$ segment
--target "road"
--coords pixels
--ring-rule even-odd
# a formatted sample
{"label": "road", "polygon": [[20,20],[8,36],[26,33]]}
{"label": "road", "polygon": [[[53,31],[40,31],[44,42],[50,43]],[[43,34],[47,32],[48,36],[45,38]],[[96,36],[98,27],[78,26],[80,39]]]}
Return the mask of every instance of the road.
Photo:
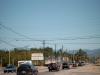
{"label": "road", "polygon": [[[84,66],[71,69],[68,70],[68,69],[57,71],[59,72],[54,71],[52,72],[48,72],[48,69],[46,68],[41,68],[43,67],[39,68],[39,74],[37,75],[100,75],[100,66],[96,66],[92,64],[90,64],[85,66]],[[14,73],[9,73],[5,74],[1,71],[0,70],[0,75],[17,75]]]}

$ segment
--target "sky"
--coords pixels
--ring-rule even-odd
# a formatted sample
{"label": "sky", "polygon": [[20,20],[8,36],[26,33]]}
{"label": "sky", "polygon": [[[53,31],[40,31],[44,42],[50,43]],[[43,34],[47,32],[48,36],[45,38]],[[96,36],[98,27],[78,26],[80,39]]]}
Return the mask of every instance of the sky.
{"label": "sky", "polygon": [[[0,49],[9,49],[14,48],[14,46],[22,48],[26,47],[29,48],[34,47],[39,48],[43,47],[42,42],[40,41],[34,41],[34,39],[37,40],[47,40],[44,42],[48,43],[44,45],[47,47],[48,46],[54,48],[55,44],[57,45],[57,49],[58,49],[62,48],[62,44],[65,50],[66,49],[70,50],[82,48],[83,49],[95,49],[100,48],[100,0],[0,0]],[[22,35],[20,35],[16,34],[18,33]],[[6,28],[2,27],[5,26]]]}

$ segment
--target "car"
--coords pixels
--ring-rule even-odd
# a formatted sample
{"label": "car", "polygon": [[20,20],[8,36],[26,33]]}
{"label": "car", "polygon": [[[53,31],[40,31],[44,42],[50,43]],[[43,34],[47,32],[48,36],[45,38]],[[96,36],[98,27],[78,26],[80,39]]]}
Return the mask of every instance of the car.
{"label": "car", "polygon": [[62,62],[62,69],[66,69],[64,68],[70,69],[70,64],[68,62],[64,62],[63,64]]}
{"label": "car", "polygon": [[85,64],[85,62],[80,62],[79,61],[78,66],[84,66]]}
{"label": "car", "polygon": [[73,64],[73,67],[78,67],[78,63],[75,62],[71,64]]}
{"label": "car", "polygon": [[78,66],[82,66],[82,63],[80,62],[79,61]]}
{"label": "car", "polygon": [[38,70],[34,65],[26,64],[21,64],[17,69],[17,75],[37,75],[38,74]]}
{"label": "car", "polygon": [[48,63],[48,68],[49,72],[55,70],[55,71],[59,71],[60,69],[60,65],[57,63],[50,63],[49,65]]}
{"label": "car", "polygon": [[13,65],[10,64],[8,65],[4,68],[4,73],[15,72],[16,72],[16,67]]}

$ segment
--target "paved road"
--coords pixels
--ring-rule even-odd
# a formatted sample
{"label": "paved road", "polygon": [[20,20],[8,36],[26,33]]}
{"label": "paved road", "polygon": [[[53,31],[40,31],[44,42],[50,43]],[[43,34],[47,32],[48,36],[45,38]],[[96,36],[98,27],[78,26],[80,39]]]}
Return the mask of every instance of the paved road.
{"label": "paved road", "polygon": [[90,65],[86,65],[86,66],[74,68],[74,69],[67,70],[67,69],[56,72],[48,72],[48,71],[38,74],[41,75],[100,75],[100,66]]}
{"label": "paved road", "polygon": [[[90,65],[85,65],[87,66],[79,67],[71,69],[68,70],[68,69],[57,71],[59,72],[54,71],[52,72],[48,72],[48,69],[45,67],[43,67],[39,68],[39,74],[37,75],[100,75],[100,66]],[[11,73],[5,74],[1,71],[0,70],[0,75],[16,75],[16,73]]]}

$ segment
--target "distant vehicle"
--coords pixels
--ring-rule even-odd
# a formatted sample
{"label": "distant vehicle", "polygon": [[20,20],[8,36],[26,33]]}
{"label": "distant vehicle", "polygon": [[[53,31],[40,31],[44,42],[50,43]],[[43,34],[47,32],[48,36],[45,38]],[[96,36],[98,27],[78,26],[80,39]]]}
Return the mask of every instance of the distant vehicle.
{"label": "distant vehicle", "polygon": [[15,72],[16,72],[16,67],[13,65],[7,65],[4,69],[4,73]]}
{"label": "distant vehicle", "polygon": [[83,66],[87,63],[83,61],[84,62],[81,62]]}
{"label": "distant vehicle", "polygon": [[63,64],[62,62],[62,69],[66,69],[64,68],[70,69],[70,64],[68,62],[64,62]]}
{"label": "distant vehicle", "polygon": [[79,61],[78,66],[84,66],[85,64],[85,62],[80,62]]}
{"label": "distant vehicle", "polygon": [[37,69],[34,65],[26,64],[22,64],[18,67],[17,71],[17,75],[37,75],[38,74],[38,70]]}
{"label": "distant vehicle", "polygon": [[57,63],[50,63],[48,66],[48,68],[49,72],[54,70],[59,71],[60,69],[60,65]]}
{"label": "distant vehicle", "polygon": [[80,62],[79,61],[78,66],[82,66],[82,63]]}
{"label": "distant vehicle", "polygon": [[73,64],[72,62],[73,67],[78,67],[78,63],[74,62]]}

